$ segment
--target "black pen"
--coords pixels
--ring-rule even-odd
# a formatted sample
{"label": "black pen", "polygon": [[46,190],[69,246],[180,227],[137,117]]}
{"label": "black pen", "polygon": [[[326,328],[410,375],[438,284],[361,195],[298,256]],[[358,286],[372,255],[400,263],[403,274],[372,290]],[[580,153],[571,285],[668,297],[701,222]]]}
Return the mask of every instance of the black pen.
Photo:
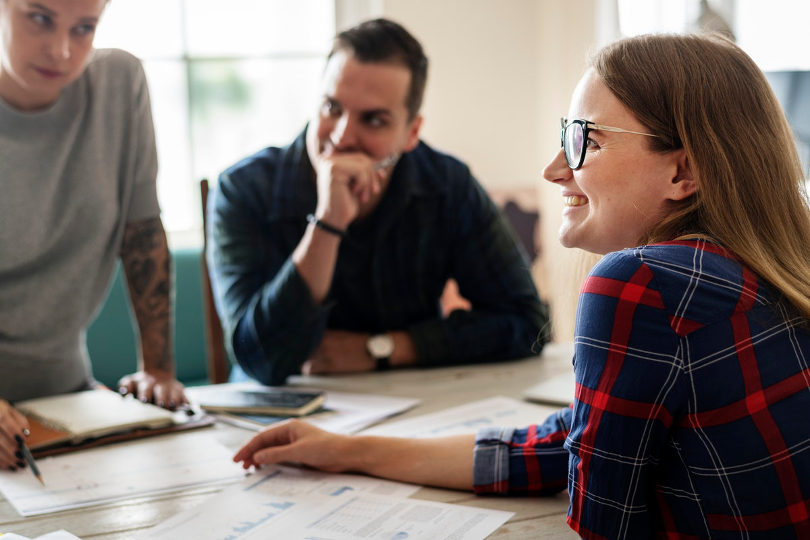
{"label": "black pen", "polygon": [[44,482],[32,454],[26,444],[21,440],[23,439],[18,439],[23,456],[28,465],[32,472],[42,485],[44,486]]}

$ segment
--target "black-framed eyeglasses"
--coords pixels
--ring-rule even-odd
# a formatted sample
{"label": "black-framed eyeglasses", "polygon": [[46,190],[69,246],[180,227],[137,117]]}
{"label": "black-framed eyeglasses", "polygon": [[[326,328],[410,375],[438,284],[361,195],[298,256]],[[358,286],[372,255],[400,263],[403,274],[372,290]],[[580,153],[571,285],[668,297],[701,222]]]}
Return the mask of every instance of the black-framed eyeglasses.
{"label": "black-framed eyeglasses", "polygon": [[597,124],[590,121],[579,119],[574,119],[569,124],[564,116],[561,120],[561,143],[567,163],[570,169],[575,170],[579,169],[583,164],[585,158],[587,147],[586,143],[590,130],[598,130],[622,133],[627,133],[647,136],[652,137],[657,137],[657,135]]}

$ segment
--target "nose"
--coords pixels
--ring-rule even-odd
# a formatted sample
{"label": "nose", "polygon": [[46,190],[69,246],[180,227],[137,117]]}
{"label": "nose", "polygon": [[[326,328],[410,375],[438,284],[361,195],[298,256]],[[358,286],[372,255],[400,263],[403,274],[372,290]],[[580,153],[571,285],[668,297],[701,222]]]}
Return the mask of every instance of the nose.
{"label": "nose", "polygon": [[569,168],[562,149],[560,149],[551,161],[546,166],[543,171],[543,178],[553,183],[561,182],[570,179],[573,171]]}
{"label": "nose", "polygon": [[55,60],[65,60],[69,58],[71,53],[70,50],[70,36],[66,34],[55,32],[49,41],[47,47],[48,54]]}
{"label": "nose", "polygon": [[348,114],[343,114],[335,124],[329,136],[330,141],[336,150],[343,151],[350,151],[354,150],[357,144],[356,121]]}

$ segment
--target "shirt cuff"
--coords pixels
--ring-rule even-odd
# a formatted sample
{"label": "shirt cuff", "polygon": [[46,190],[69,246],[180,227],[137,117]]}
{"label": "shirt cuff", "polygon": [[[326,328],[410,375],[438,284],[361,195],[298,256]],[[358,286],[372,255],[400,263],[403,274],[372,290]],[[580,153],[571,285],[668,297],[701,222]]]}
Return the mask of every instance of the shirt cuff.
{"label": "shirt cuff", "polygon": [[474,490],[476,494],[495,493],[507,493],[509,489],[509,460],[510,444],[515,428],[489,427],[478,431],[475,444],[473,465],[474,469]]}
{"label": "shirt cuff", "polygon": [[428,365],[447,364],[450,357],[450,342],[447,332],[446,322],[438,319],[433,320],[429,320],[412,326],[408,329],[417,351],[417,364],[422,365]]}

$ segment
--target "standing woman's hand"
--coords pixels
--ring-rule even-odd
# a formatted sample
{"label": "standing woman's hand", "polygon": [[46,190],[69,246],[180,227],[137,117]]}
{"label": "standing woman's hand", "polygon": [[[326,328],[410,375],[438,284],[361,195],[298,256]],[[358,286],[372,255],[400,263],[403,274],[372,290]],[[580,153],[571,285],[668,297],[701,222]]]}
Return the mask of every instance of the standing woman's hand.
{"label": "standing woman's hand", "polygon": [[24,467],[24,463],[21,452],[21,445],[29,426],[27,419],[15,409],[7,401],[0,399],[0,468],[14,470],[18,467]]}

